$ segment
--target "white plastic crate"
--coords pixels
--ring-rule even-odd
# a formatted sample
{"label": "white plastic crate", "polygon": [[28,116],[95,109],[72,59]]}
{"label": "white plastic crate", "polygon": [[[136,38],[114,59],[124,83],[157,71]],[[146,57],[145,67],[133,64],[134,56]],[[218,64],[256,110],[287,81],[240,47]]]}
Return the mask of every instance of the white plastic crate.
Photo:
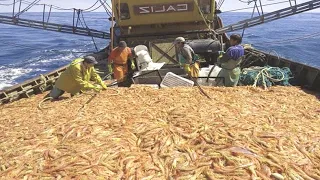
{"label": "white plastic crate", "polygon": [[177,87],[179,86],[190,87],[194,86],[194,82],[190,80],[179,76],[171,72],[168,72],[162,81],[160,85],[162,87]]}

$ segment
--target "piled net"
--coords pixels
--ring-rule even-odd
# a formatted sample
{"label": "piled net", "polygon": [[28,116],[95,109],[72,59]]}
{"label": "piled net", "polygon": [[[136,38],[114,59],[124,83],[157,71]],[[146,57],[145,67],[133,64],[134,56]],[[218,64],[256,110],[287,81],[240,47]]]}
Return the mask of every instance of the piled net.
{"label": "piled net", "polygon": [[242,72],[240,76],[240,83],[243,85],[249,85],[260,86],[269,87],[273,85],[277,85],[288,86],[290,85],[289,81],[293,76],[291,70],[287,67],[282,68],[276,67],[264,66],[266,67],[255,67],[245,68]]}

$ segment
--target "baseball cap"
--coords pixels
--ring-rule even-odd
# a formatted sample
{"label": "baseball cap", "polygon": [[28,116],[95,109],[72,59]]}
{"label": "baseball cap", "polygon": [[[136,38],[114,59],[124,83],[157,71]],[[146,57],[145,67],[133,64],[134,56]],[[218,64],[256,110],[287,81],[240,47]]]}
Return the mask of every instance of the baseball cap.
{"label": "baseball cap", "polygon": [[127,47],[127,45],[125,41],[120,41],[118,45],[118,47]]}
{"label": "baseball cap", "polygon": [[185,42],[185,38],[181,37],[177,37],[174,42],[175,43]]}
{"label": "baseball cap", "polygon": [[92,56],[85,56],[84,58],[84,62],[88,63],[89,64],[98,64],[98,63],[94,57]]}

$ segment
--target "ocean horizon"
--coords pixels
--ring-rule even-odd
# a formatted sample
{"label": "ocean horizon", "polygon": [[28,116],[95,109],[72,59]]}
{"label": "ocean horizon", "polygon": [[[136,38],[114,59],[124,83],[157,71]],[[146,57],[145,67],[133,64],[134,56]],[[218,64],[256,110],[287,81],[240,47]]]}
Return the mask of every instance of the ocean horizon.
{"label": "ocean horizon", "polygon": [[[48,31],[37,29],[0,24],[0,39],[2,42],[0,46],[0,89],[14,85],[48,72],[52,71],[69,63],[74,59],[82,56],[88,53],[97,51],[90,37]],[[320,68],[320,53],[317,48],[320,47],[320,12],[313,12],[311,13],[304,13],[271,22],[254,27],[246,29],[243,38],[243,44],[250,44],[255,48],[267,52],[275,52],[280,56],[298,62],[315,67]],[[105,31],[109,31],[110,25],[106,13],[100,12],[84,13],[84,17],[89,28]],[[228,12],[221,15],[224,25],[232,24],[244,19],[250,18],[251,12]],[[50,18],[50,22],[72,25],[72,12],[52,12]],[[38,20],[42,21],[42,12],[26,12],[20,18]],[[99,51],[108,45],[109,40],[95,38],[95,42]],[[0,13],[0,15],[12,15],[7,13]],[[242,30],[233,32],[242,34]]]}

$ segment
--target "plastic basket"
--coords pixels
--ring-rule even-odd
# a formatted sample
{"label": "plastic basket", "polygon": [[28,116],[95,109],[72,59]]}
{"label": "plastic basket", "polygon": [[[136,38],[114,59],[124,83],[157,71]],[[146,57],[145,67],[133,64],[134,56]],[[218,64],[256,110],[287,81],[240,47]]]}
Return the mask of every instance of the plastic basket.
{"label": "plastic basket", "polygon": [[179,76],[171,72],[168,72],[165,76],[160,85],[162,87],[180,87],[178,86],[190,87],[194,86],[194,82],[190,80]]}

